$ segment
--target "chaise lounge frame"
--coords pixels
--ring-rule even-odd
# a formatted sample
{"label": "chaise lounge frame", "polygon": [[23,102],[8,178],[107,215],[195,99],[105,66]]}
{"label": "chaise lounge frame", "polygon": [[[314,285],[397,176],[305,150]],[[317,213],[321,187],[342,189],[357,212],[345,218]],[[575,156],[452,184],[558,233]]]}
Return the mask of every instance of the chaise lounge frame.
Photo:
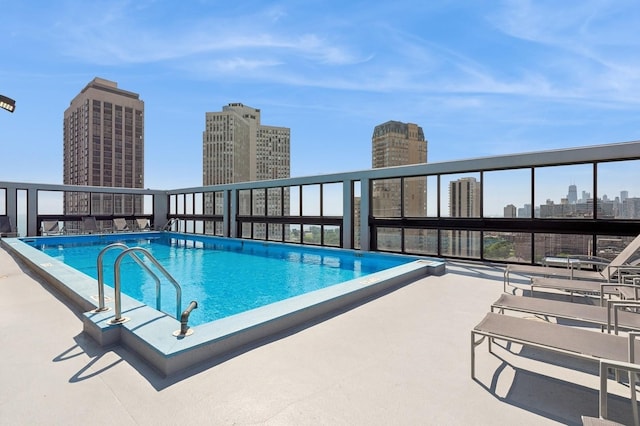
{"label": "chaise lounge frame", "polygon": [[591,265],[598,263],[591,260],[584,260],[567,258],[567,267],[559,267],[532,265],[511,264],[506,267],[504,272],[503,289],[507,293],[507,286],[511,285],[510,280],[510,274],[515,273],[530,276],[539,276],[557,280],[563,279],[568,280],[589,280],[609,282],[624,269],[633,266],[628,263],[631,258],[640,248],[640,235],[638,235],[610,262],[600,271],[579,270],[581,263],[586,263]]}

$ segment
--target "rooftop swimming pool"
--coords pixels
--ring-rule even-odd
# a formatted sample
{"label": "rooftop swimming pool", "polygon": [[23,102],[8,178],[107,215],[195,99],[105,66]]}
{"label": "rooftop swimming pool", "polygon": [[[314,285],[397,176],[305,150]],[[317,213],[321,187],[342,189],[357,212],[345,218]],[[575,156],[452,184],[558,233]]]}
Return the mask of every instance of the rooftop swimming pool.
{"label": "rooftop swimming pool", "polygon": [[[195,239],[166,234],[140,235],[116,234],[109,237],[109,242],[118,242],[130,247],[141,247],[150,252],[181,286],[183,304],[195,299],[199,306],[189,317],[189,325],[199,325],[367,275],[417,260],[407,256],[371,255],[364,256],[351,252],[290,245],[258,244],[244,241],[218,238]],[[22,240],[52,257],[94,278],[98,279],[96,259],[106,243],[104,238],[61,237]],[[122,292],[149,306],[156,306],[156,284],[154,278],[130,257],[124,257],[120,264]],[[176,311],[175,289],[164,279],[161,288],[162,297],[160,310],[172,316]],[[113,288],[115,260],[123,250],[106,250],[103,260],[105,283]]]}
{"label": "rooftop swimming pool", "polygon": [[[122,344],[130,348],[167,376],[195,364],[247,348],[286,330],[316,322],[345,308],[362,303],[395,287],[428,275],[442,275],[445,271],[444,262],[437,259],[257,241],[165,232],[143,232],[118,234],[2,239],[1,245],[27,262],[33,270],[84,310],[84,331],[103,345]],[[180,323],[176,316],[175,290],[166,281],[161,283],[162,300],[160,310],[156,309],[156,282],[142,267],[124,256],[120,264],[122,312],[130,321],[114,325],[113,292],[114,262],[123,250],[108,250],[103,257],[106,304],[110,310],[97,312],[97,259],[99,252],[107,246],[116,242],[145,249],[172,275],[182,288],[182,310],[192,299],[199,303],[189,319],[192,335],[175,337],[174,332],[180,329]]]}

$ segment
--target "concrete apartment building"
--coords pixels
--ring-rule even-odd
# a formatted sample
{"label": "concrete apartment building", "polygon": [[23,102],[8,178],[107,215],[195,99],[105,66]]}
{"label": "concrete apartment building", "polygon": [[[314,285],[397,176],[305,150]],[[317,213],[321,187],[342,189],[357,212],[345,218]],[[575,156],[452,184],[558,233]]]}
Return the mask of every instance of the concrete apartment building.
{"label": "concrete apartment building", "polygon": [[[63,178],[64,184],[133,188],[144,188],[144,103],[136,93],[120,89],[116,82],[95,77],[70,103],[64,114],[64,155]],[[65,194],[64,206],[66,214],[93,215],[105,214],[132,215],[136,212],[142,212],[143,199],[130,195],[115,196],[95,194],[90,199],[87,193]]]}
{"label": "concrete apartment building", "polygon": [[[449,217],[481,217],[481,188],[480,183],[475,177],[465,177],[449,182]],[[449,255],[458,255],[474,257],[479,255],[480,241],[480,233],[476,231],[444,231],[449,234],[448,243],[448,247],[445,252]]]}
{"label": "concrete apartment building", "polygon": [[[427,143],[422,128],[415,124],[395,121],[389,121],[375,127],[372,138],[372,168],[379,168],[423,163],[427,163]],[[424,217],[426,213],[426,181],[422,179],[405,179],[403,204],[400,199],[401,195],[400,181],[396,179],[377,181],[373,183],[373,211],[375,216],[382,217],[399,217],[402,213],[407,217]],[[402,204],[404,212],[399,211]]]}
{"label": "concrete apartment building", "polygon": [[[210,185],[285,178],[290,178],[290,128],[262,125],[260,110],[238,103],[230,103],[219,112],[207,112],[205,116],[205,129],[203,133],[203,185]],[[283,194],[272,194],[267,197],[264,192],[240,194],[239,214],[289,214],[289,193],[286,189]],[[242,234],[246,236],[253,231],[254,237],[266,236],[266,227],[259,226],[254,229],[243,229]],[[218,210],[213,200],[205,199],[205,210],[209,215]]]}
{"label": "concrete apartment building", "polygon": [[261,125],[260,110],[238,103],[230,103],[219,112],[206,112],[205,129],[203,133],[203,185],[211,185],[283,178],[290,177],[290,128]]}

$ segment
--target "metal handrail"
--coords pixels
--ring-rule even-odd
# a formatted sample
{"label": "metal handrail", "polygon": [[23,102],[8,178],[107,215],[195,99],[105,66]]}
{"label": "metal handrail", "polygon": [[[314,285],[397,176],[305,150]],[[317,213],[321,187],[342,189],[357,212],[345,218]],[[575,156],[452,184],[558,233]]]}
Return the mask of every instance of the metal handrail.
{"label": "metal handrail", "polygon": [[[115,248],[121,248],[124,250],[130,249],[125,243],[113,243],[102,249],[98,256],[97,260],[98,282],[98,301],[99,305],[95,312],[101,312],[109,310],[110,308],[105,306],[104,285],[103,258],[106,252]],[[156,283],[156,306],[159,311],[161,304],[160,295],[160,280],[157,276],[139,257],[132,253],[132,257],[136,263],[145,269],[154,279]]]}
{"label": "metal handrail", "polygon": [[[124,322],[121,313],[121,291],[120,268],[120,263],[125,256],[130,255],[137,257],[134,253],[139,252],[143,253],[164,275],[174,287],[176,291],[176,319],[180,321],[181,313],[181,287],[165,268],[153,257],[149,251],[141,247],[133,247],[125,250],[117,256],[114,266],[114,271],[115,275],[114,279],[115,299],[115,317],[110,323],[119,323]],[[160,292],[158,287],[157,296],[158,301],[160,297]]]}

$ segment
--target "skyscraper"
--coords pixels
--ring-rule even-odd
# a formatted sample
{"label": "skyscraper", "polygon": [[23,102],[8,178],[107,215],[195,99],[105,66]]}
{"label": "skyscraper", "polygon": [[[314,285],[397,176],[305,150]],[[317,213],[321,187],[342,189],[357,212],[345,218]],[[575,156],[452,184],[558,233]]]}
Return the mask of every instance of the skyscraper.
{"label": "skyscraper", "polygon": [[[144,103],[137,93],[119,89],[116,82],[95,77],[70,103],[64,114],[64,168],[64,184],[134,188],[144,188]],[[66,214],[121,215],[131,215],[142,211],[142,198],[129,195],[116,196],[95,194],[89,199],[88,193],[77,193],[73,194],[66,192],[64,203]]]}
{"label": "skyscraper", "polygon": [[207,112],[203,137],[203,185],[211,185],[260,180],[284,178],[290,177],[290,129],[285,127],[263,126],[260,121],[260,110],[237,103],[230,103],[220,112]]}
{"label": "skyscraper", "polygon": [[424,136],[423,129],[415,124],[395,121],[389,121],[375,127],[372,139],[372,167],[376,168],[425,163],[427,162],[427,142]]}
{"label": "skyscraper", "polygon": [[516,218],[517,216],[516,214],[517,210],[516,206],[512,204],[509,204],[503,208],[503,217],[508,218]]}
{"label": "skyscraper", "polygon": [[473,177],[464,177],[449,183],[449,212],[451,217],[480,217],[480,183]]}
{"label": "skyscraper", "polygon": [[[389,121],[375,127],[372,138],[372,168],[378,168],[423,163],[427,163],[427,145],[422,128],[414,124],[395,121]],[[385,217],[400,217],[401,198],[400,179],[393,179],[384,181],[378,180],[373,183],[373,211],[376,216]],[[422,217],[426,216],[426,180],[406,178],[404,182],[404,195],[403,199],[404,216]]]}
{"label": "skyscraper", "polygon": [[[205,129],[203,133],[203,186],[250,181],[286,178],[290,177],[290,129],[285,127],[266,126],[261,124],[260,110],[238,103],[230,103],[219,112],[207,112],[205,116]],[[289,190],[285,189],[282,194],[272,194],[266,197],[264,192],[241,195],[239,202],[239,214],[268,214],[287,215],[289,211]],[[243,231],[243,235],[253,232],[253,238],[261,238],[267,234],[263,224],[256,229]],[[205,199],[205,211],[211,215],[216,210],[212,199]],[[212,232],[210,226],[206,232]]]}
{"label": "skyscraper", "polygon": [[577,186],[574,184],[570,185],[569,186],[568,191],[567,200],[569,204],[576,204],[578,200],[577,193]]}
{"label": "skyscraper", "polygon": [[[480,183],[473,177],[465,177],[454,181],[449,182],[449,213],[451,217],[481,217],[480,192]],[[449,235],[448,254],[456,256],[477,257],[480,252],[480,233],[476,231],[448,231]]]}

